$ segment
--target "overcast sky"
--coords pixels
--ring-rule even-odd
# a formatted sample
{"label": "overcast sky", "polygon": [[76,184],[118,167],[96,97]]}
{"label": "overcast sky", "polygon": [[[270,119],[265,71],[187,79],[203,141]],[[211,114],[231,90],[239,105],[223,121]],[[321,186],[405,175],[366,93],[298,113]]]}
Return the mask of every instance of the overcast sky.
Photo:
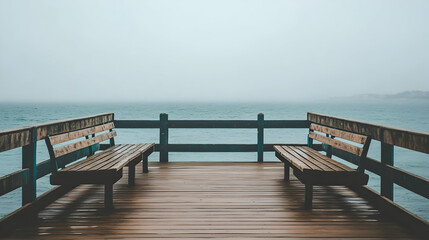
{"label": "overcast sky", "polygon": [[429,90],[429,1],[408,0],[400,1],[387,0],[325,1],[214,0],[210,1],[197,0],[109,1],[34,1],[0,0],[0,101],[212,101],[283,101],[316,99],[331,96],[346,96],[368,93],[390,94],[407,90]]}

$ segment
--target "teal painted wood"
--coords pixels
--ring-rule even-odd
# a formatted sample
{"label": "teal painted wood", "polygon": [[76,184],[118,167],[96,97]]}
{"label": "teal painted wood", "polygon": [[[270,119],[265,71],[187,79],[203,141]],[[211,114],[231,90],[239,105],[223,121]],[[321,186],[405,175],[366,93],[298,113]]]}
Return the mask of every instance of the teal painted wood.
{"label": "teal painted wood", "polygon": [[[257,144],[168,144],[168,151],[171,152],[257,152],[258,148]],[[274,151],[273,146],[279,144],[273,143],[275,144],[264,144],[264,152],[270,151]],[[161,150],[161,145],[156,143],[155,147],[155,151],[160,152]],[[315,144],[314,147],[317,150],[321,150],[321,144]],[[290,146],[306,146],[306,144],[287,144]]]}
{"label": "teal painted wood", "polygon": [[253,120],[169,120],[168,125],[169,128],[257,128],[257,121]]}
{"label": "teal painted wood", "polygon": [[[381,195],[393,200],[394,193],[393,182],[393,176],[392,171],[388,168],[384,168],[384,170],[382,174],[381,175]],[[384,165],[388,165],[393,166],[394,164],[394,146],[392,145],[381,142],[381,164]]]}
{"label": "teal painted wood", "polygon": [[0,178],[0,196],[1,196],[14,190],[24,185],[28,184],[29,178],[29,169],[25,168],[27,169],[22,169],[13,173],[7,175]]}
{"label": "teal painted wood", "polygon": [[396,184],[413,192],[428,199],[429,199],[429,180],[428,180],[424,178],[413,174],[396,167],[390,166],[385,166],[390,169],[393,175],[393,182]]}
{"label": "teal painted wood", "polygon": [[[393,166],[382,164],[381,162],[371,158],[367,157],[365,164],[365,169],[377,175],[382,176],[385,171],[391,171],[393,176],[393,183],[394,183],[406,189],[426,198],[429,198],[429,180]],[[357,156],[347,152],[339,149],[333,148],[333,155],[356,165],[359,165],[360,158]],[[326,148],[322,150],[326,152]]]}
{"label": "teal painted wood", "polygon": [[[89,146],[89,155],[93,155],[95,151],[93,151],[92,146]],[[85,140],[86,138],[88,141],[89,137],[90,136],[85,136]],[[93,133],[92,137],[96,136],[94,134]]]}
{"label": "teal painted wood", "polygon": [[[115,145],[115,141],[113,137],[109,139],[109,146],[111,147]],[[109,132],[112,132],[114,130],[110,129]]]}
{"label": "teal painted wood", "polygon": [[[327,144],[323,143],[322,145],[326,145],[327,147],[326,156],[330,158],[332,158],[332,151],[333,147]],[[326,137],[330,137],[329,134],[326,134]]]}
{"label": "teal painted wood", "polygon": [[[109,141],[110,147],[111,147],[115,145],[115,141],[113,136],[112,139],[111,137]],[[112,120],[114,123],[114,112],[112,115]],[[112,132],[113,130],[114,129],[110,129],[109,132]],[[95,137],[95,134],[93,134],[93,137]]]}
{"label": "teal painted wood", "polygon": [[[168,120],[168,128],[257,128],[258,124],[257,120]],[[156,120],[114,120],[115,128],[160,128],[160,121]],[[264,120],[264,128],[308,128],[310,122],[306,120]]]}
{"label": "teal painted wood", "polygon": [[169,144],[168,147],[169,152],[257,152],[257,144]]}
{"label": "teal painted wood", "polygon": [[306,120],[265,120],[264,123],[264,128],[309,128],[310,124],[310,121]]}
{"label": "teal painted wood", "polygon": [[168,150],[169,152],[168,145],[168,114],[164,113],[161,113],[160,116],[160,158],[160,162],[168,162]]}
{"label": "teal painted wood", "polygon": [[313,139],[309,137],[307,137],[307,146],[311,148],[313,148]]}
{"label": "teal painted wood", "polygon": [[160,121],[158,120],[115,120],[114,123],[115,124],[115,128],[160,128]]}
{"label": "teal painted wood", "polygon": [[29,169],[28,176],[28,182],[22,186],[22,206],[33,201],[36,199],[37,167],[36,163],[37,163],[36,157],[37,139],[37,130],[34,126],[31,130],[31,140],[30,144],[22,147],[22,169]]}
{"label": "teal painted wood", "polygon": [[263,113],[259,113],[257,117],[258,118],[258,122],[257,135],[258,133],[257,140],[257,161],[261,163],[263,162],[264,146],[264,115]]}

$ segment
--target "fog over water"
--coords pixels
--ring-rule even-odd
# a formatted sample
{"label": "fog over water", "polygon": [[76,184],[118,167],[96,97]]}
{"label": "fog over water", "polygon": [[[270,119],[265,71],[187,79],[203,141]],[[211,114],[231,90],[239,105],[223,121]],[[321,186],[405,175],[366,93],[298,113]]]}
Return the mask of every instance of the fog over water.
{"label": "fog over water", "polygon": [[332,96],[337,97],[371,93],[391,94],[407,90],[429,90],[429,27],[429,1],[372,1],[366,0],[340,1],[250,1],[224,0],[206,1],[190,0],[122,1],[32,1],[0,0],[0,101],[291,101],[312,100]]}

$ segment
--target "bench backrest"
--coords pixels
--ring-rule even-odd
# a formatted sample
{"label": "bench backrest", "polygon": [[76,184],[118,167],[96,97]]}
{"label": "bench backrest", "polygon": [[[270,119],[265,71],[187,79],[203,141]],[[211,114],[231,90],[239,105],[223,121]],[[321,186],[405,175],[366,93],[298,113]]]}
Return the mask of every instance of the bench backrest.
{"label": "bench backrest", "polygon": [[[371,138],[367,136],[345,131],[332,128],[312,123],[309,129],[308,142],[308,146],[312,148],[313,139],[328,145],[327,156],[332,158],[332,147],[345,151],[358,156],[360,160],[358,167],[358,171],[363,172],[365,168],[364,165],[368,151]],[[357,145],[348,143],[338,139],[342,139],[357,143]],[[324,133],[326,135],[324,136],[316,132]]]}
{"label": "bench backrest", "polygon": [[[110,139],[110,146],[114,146],[114,137],[118,134],[113,130],[114,126],[113,121],[105,124],[82,129],[57,135],[49,136],[45,138],[46,143],[49,153],[50,157],[51,171],[56,172],[59,167],[64,168],[66,163],[62,163],[60,167],[57,159],[62,156],[76,152],[82,149],[88,148],[89,152],[88,152],[87,156],[93,155],[93,146]],[[85,138],[85,139],[67,144],[62,144],[71,141],[79,139],[80,138]],[[74,161],[81,157],[75,157]],[[62,146],[53,147],[58,144]],[[98,134],[96,137],[97,132],[102,134]]]}

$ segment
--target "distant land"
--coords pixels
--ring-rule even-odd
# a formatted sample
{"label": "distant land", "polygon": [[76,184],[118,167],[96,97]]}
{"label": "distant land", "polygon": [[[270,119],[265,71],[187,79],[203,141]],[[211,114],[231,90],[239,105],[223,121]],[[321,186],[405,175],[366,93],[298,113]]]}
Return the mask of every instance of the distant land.
{"label": "distant land", "polygon": [[331,100],[382,100],[380,101],[389,100],[428,100],[429,102],[429,91],[423,91],[415,90],[413,91],[406,91],[394,94],[361,94],[348,97],[339,97],[331,98]]}

